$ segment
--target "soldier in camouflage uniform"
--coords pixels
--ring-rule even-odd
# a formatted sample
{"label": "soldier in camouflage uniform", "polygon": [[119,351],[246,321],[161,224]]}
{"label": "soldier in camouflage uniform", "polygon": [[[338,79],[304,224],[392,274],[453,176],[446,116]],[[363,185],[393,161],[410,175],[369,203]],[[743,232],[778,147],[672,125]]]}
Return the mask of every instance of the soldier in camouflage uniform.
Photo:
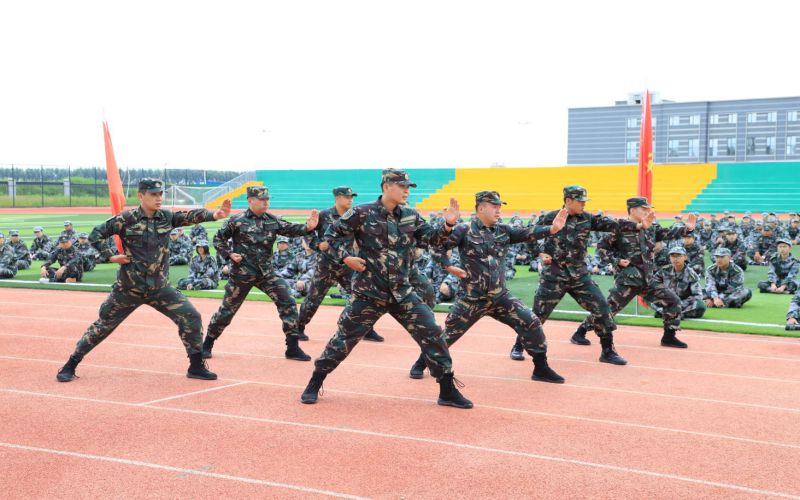
{"label": "soldier in camouflage uniform", "polygon": [[14,277],[18,270],[16,265],[17,259],[14,250],[5,241],[5,235],[0,231],[0,279],[9,279]]}
{"label": "soldier in camouflage uniform", "polygon": [[[461,278],[462,292],[448,314],[444,335],[449,347],[463,336],[472,325],[484,316],[489,316],[511,327],[523,341],[526,351],[532,356],[535,366],[531,379],[554,383],[563,383],[564,379],[549,367],[546,354],[547,348],[545,336],[539,320],[521,301],[512,295],[506,287],[505,262],[510,245],[538,239],[556,233],[563,228],[567,218],[566,208],[561,210],[550,225],[537,225],[526,228],[514,225],[498,224],[503,203],[497,191],[481,191],[476,194],[477,219],[468,225],[457,225],[444,247],[459,247],[463,268],[447,265],[447,271]],[[425,358],[421,355],[410,370],[410,378],[422,378],[425,367]]]}
{"label": "soldier in camouflage uniform", "polygon": [[30,268],[32,261],[30,252],[26,244],[19,238],[19,231],[15,230],[9,231],[10,238],[10,242],[7,243],[14,251],[17,261],[16,263],[18,270],[22,270]]}
{"label": "soldier in camouflage uniform", "polygon": [[729,249],[721,247],[714,251],[715,263],[706,269],[706,282],[704,290],[704,301],[706,306],[720,308],[724,307],[733,308],[739,308],[752,298],[752,291],[744,287],[744,271],[731,261],[731,253]]}
{"label": "soldier in camouflage uniform", "polygon": [[[703,299],[703,295],[698,274],[687,265],[687,256],[684,248],[676,245],[669,252],[671,264],[663,267],[656,272],[654,279],[656,284],[674,292],[680,300],[680,307],[681,319],[692,318],[701,318],[704,314],[706,309]],[[655,317],[663,317],[663,308],[651,303],[656,311]]]}
{"label": "soldier in camouflage uniform", "polygon": [[192,227],[191,231],[189,236],[193,245],[197,246],[197,241],[200,240],[204,241],[208,244],[208,236],[206,228],[201,224],[197,224]]}
{"label": "soldier in camouflage uniform", "polygon": [[[694,214],[689,214],[685,223],[674,225],[668,229],[661,227],[655,220],[655,213],[645,197],[636,197],[626,200],[630,222],[642,224],[642,229],[638,231],[630,231],[620,230],[615,233],[614,253],[619,271],[615,276],[615,283],[609,292],[608,303],[613,317],[638,295],[642,295],[645,300],[656,305],[662,312],[664,331],[660,345],[667,347],[685,348],[688,346],[677,338],[676,334],[680,329],[680,300],[676,294],[654,278],[654,274],[658,269],[655,264],[654,253],[655,242],[674,240],[691,233],[695,228],[696,220]],[[589,341],[585,338],[586,332],[598,321],[590,316],[579,327],[571,339],[572,343],[579,345],[589,345]],[[615,364],[626,364],[625,360],[618,355],[605,361]]]}
{"label": "soldier in camouflage uniform", "polygon": [[[83,271],[83,257],[77,250],[68,235],[62,234],[59,238],[58,245],[43,263],[40,270],[40,276],[50,282],[69,283],[74,283],[82,279]],[[49,267],[57,261],[61,266],[56,270]]]}
{"label": "soldier in camouflage uniform", "polygon": [[173,227],[221,219],[230,213],[230,200],[226,200],[216,212],[203,209],[188,211],[172,211],[161,208],[164,184],[160,179],[145,178],[140,180],[138,194],[140,206],[133,210],[125,210],[94,228],[90,235],[90,241],[98,251],[109,253],[105,241],[115,235],[120,235],[124,254],[109,257],[110,262],[120,264],[117,279],[109,296],[100,307],[99,318],[86,331],[67,362],[56,377],[61,383],[75,379],[75,368],[85,355],[111,334],[120,323],[141,305],[147,304],[165,315],[178,325],[180,337],[190,360],[187,377],[214,381],[218,376],[208,370],[201,356],[202,328],[201,316],[187,298],[169,284],[168,236]]}
{"label": "soldier in camouflage uniform", "polygon": [[790,240],[785,238],[779,238],[777,241],[777,254],[770,261],[768,276],[768,280],[758,282],[758,287],[761,293],[794,294],[798,288],[797,277],[800,270],[800,262],[791,253],[791,249],[792,245]]}
{"label": "soldier in camouflage uniform", "polygon": [[311,249],[303,238],[302,245],[305,251],[303,255],[296,256],[287,266],[280,270],[276,269],[276,273],[285,280],[293,297],[297,298],[306,296],[316,268],[317,256]]}
{"label": "soldier in camouflage uniform", "polygon": [[318,211],[314,209],[305,224],[292,224],[268,212],[270,195],[265,186],[249,186],[247,190],[248,209],[225,222],[214,237],[214,245],[218,254],[230,259],[233,263],[221,306],[211,319],[203,345],[203,357],[211,358],[213,345],[230,323],[251,289],[255,287],[270,297],[275,304],[282,322],[286,345],[285,358],[308,362],[311,358],[298,346],[298,316],[296,302],[289,290],[287,283],[277,275],[273,263],[273,246],[278,236],[304,236],[316,227],[318,220]]}
{"label": "soldier in camouflage uniform", "polygon": [[747,250],[746,246],[739,236],[735,229],[727,225],[719,227],[719,238],[717,239],[715,248],[725,247],[731,251],[733,262],[745,270],[747,269]]}
{"label": "soldier in camouflage uniform", "polygon": [[180,290],[212,290],[217,288],[218,284],[218,269],[216,259],[209,252],[209,243],[205,240],[200,239],[196,241],[196,249],[197,255],[192,258],[189,269],[189,275],[185,278],[179,280],[176,287]]}
{"label": "soldier in camouflage uniform", "polygon": [[34,239],[31,244],[30,251],[31,258],[34,260],[45,260],[49,255],[53,248],[53,242],[43,231],[43,229],[40,225],[33,228],[34,234]]}
{"label": "soldier in camouflage uniform", "polygon": [[767,265],[776,252],[777,238],[775,234],[776,227],[771,223],[768,222],[764,224],[760,235],[756,236],[749,254],[752,259],[752,264],[757,265]]}
{"label": "soldier in camouflage uniform", "polygon": [[[383,171],[381,183],[382,194],[376,201],[359,205],[349,210],[326,231],[325,240],[333,257],[355,271],[352,287],[353,292],[338,321],[338,329],[315,364],[315,370],[301,397],[302,402],[308,404],[316,403],[323,381],[347,356],[381,316],[389,312],[408,331],[421,348],[431,373],[441,385],[438,404],[471,409],[472,403],[464,397],[457,388],[452,369],[452,362],[445,340],[430,308],[417,296],[409,282],[415,250],[420,240],[434,247],[444,243],[459,217],[459,208],[456,199],[451,199],[449,207],[444,214],[444,224],[432,228],[413,208],[406,205],[410,187],[416,187],[403,170],[387,169]],[[350,254],[353,238],[358,248],[358,256]]]}
{"label": "soldier in camouflage uniform", "polygon": [[59,236],[67,236],[74,244],[77,240],[77,234],[74,230],[72,222],[68,220],[64,222],[64,229]]}
{"label": "soldier in camouflage uniform", "polygon": [[698,274],[703,274],[705,267],[705,252],[704,247],[697,242],[695,233],[694,231],[684,234],[682,243],[687,255],[687,265]]}
{"label": "soldier in camouflage uniform", "polygon": [[81,255],[83,264],[83,272],[91,272],[96,266],[97,262],[97,257],[99,253],[89,242],[87,233],[83,232],[78,234],[78,243],[74,245],[77,252]]}
{"label": "soldier in camouflage uniform", "polygon": [[750,235],[754,229],[754,224],[750,212],[745,212],[740,225],[739,226],[739,231],[741,235],[744,240],[749,239]]}
{"label": "soldier in camouflage uniform", "polygon": [[285,236],[278,236],[276,239],[276,250],[272,256],[272,266],[276,273],[278,273],[286,268],[295,261],[296,256],[290,249],[290,239]]}
{"label": "soldier in camouflage uniform", "polygon": [[[573,185],[563,188],[564,205],[569,214],[565,227],[557,233],[546,237],[540,256],[543,266],[540,275],[539,286],[534,297],[533,312],[544,323],[565,294],[569,293],[582,308],[592,312],[593,327],[601,337],[603,352],[601,359],[605,362],[620,358],[613,346],[613,331],[616,327],[607,302],[600,289],[592,280],[585,263],[589,235],[591,231],[615,231],[621,228],[634,231],[641,227],[632,221],[616,220],[591,214],[584,211],[585,204],[589,199],[585,188]],[[537,226],[551,225],[560,211],[551,211],[537,221]],[[522,343],[518,339],[511,352],[512,360],[523,360]]]}
{"label": "soldier in camouflage uniform", "polygon": [[184,243],[180,239],[180,235],[177,229],[173,229],[170,233],[168,246],[169,252],[169,263],[171,266],[182,265],[187,265],[190,259],[190,255]]}

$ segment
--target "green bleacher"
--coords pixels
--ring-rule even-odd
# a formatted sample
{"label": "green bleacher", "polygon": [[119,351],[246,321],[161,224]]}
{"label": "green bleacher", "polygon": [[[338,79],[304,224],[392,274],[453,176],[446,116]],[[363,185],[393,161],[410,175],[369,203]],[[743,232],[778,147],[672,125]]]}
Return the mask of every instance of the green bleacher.
{"label": "green bleacher", "polygon": [[797,211],[800,207],[800,162],[766,162],[762,163],[717,164],[717,177],[686,207],[685,211],[697,211],[702,213],[730,211],[741,212],[749,210],[754,212],[771,211],[780,212]]}
{"label": "green bleacher", "polygon": [[[355,203],[364,203],[376,199],[380,194],[381,169],[346,169],[342,170],[258,170],[255,177],[270,189],[270,207],[276,209],[308,209],[313,208],[324,209],[333,205],[332,189],[337,186],[350,186],[358,195]],[[412,206],[430,195],[455,178],[455,169],[414,169],[408,171],[411,179],[418,187],[412,188],[409,202]],[[246,194],[233,199],[233,208],[247,208]]]}

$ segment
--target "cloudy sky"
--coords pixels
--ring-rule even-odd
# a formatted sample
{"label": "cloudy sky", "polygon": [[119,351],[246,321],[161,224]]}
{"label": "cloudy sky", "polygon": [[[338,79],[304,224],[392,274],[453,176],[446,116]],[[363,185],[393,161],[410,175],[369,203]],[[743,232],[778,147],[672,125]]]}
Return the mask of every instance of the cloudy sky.
{"label": "cloudy sky", "polygon": [[2,2],[0,21],[0,164],[104,165],[101,120],[108,119],[119,165],[135,167],[186,167],[232,169],[275,168],[452,167],[564,165],[566,161],[567,108],[607,105],[647,86],[669,100],[690,101],[798,95],[796,43],[800,5],[793,2],[691,1],[648,2],[634,1],[581,2],[485,1],[312,1],[210,2],[144,1],[106,2]]}

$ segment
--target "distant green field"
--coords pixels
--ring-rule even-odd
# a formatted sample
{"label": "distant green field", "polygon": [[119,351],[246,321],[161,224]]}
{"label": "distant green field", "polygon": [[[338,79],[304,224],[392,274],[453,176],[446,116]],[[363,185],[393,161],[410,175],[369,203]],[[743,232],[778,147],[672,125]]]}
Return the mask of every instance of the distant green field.
{"label": "distant green field", "polygon": [[[751,266],[746,272],[746,286],[755,290],[753,299],[741,309],[721,310],[708,310],[704,319],[736,322],[783,325],[791,296],[784,295],[759,294],[755,283],[766,278],[767,268]],[[77,232],[90,232],[93,227],[108,217],[101,215],[28,215],[0,215],[0,230],[7,235],[10,229],[19,229],[23,239],[29,243],[32,237],[32,227],[41,225],[51,237],[58,234],[63,228],[63,222],[66,218],[72,221]],[[11,287],[57,289],[107,292],[114,281],[117,266],[113,264],[101,264],[93,271],[84,275],[84,284],[92,283],[100,286],[81,286],[26,283],[21,281],[38,281],[38,267],[35,262],[32,269],[20,271],[13,280],[0,280],[0,287]],[[800,337],[797,332],[787,332],[780,326],[760,326],[705,322],[701,320],[687,320],[683,322],[684,328],[691,329]],[[527,270],[527,266],[519,266],[515,279],[509,282],[509,289],[530,306],[538,283],[538,275]],[[586,315],[573,299],[568,296],[559,304],[557,311],[551,318],[565,320],[579,321]],[[618,323],[627,325],[661,326],[661,321],[652,317],[652,311],[640,308],[641,316],[633,317],[619,316]],[[186,291],[186,295],[192,297],[208,297],[221,299],[225,282],[221,282],[218,291]],[[169,270],[173,283],[188,274],[188,266],[174,266]],[[605,292],[613,283],[613,277],[596,276],[595,280]],[[221,221],[204,224],[211,236],[221,225]],[[249,295],[248,300],[270,300],[255,290]],[[343,305],[343,300],[327,298],[324,303],[331,305]],[[634,314],[637,310],[632,302],[621,314]],[[287,216],[287,220],[300,223],[306,219],[302,216]],[[436,311],[447,312],[447,306],[438,305]],[[794,248],[794,254],[800,258],[800,249]]]}

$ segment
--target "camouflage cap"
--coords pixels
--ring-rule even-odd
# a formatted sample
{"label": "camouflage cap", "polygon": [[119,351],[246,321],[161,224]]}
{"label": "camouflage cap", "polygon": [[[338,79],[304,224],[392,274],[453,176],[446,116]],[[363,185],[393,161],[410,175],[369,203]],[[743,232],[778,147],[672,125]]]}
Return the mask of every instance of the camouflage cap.
{"label": "camouflage cap", "polygon": [[65,222],[64,220],[63,226],[65,227],[69,225],[72,225],[72,222],[68,220],[66,220]]}
{"label": "camouflage cap", "polygon": [[33,232],[42,232],[43,230],[44,229],[40,226],[36,226],[33,228]]}
{"label": "camouflage cap", "polygon": [[502,201],[498,192],[496,191],[480,191],[475,194],[475,200],[476,204],[487,202],[496,205],[503,205],[507,202]]}
{"label": "camouflage cap", "polygon": [[71,242],[71,238],[69,236],[65,235],[60,235],[58,239],[58,243],[61,243],[69,241]]}
{"label": "camouflage cap", "polygon": [[634,197],[627,199],[626,204],[628,209],[639,207],[652,208],[648,201],[645,197]]}
{"label": "camouflage cap", "polygon": [[277,243],[284,243],[288,244],[290,241],[288,237],[284,236],[278,236],[277,239]]}
{"label": "camouflage cap", "polygon": [[578,201],[589,201],[587,191],[584,187],[577,185],[571,185],[563,188],[563,197],[571,199]]}
{"label": "camouflage cap", "polygon": [[749,216],[752,215],[752,212],[748,210],[749,211],[745,211],[744,214],[745,216]]}
{"label": "camouflage cap", "polygon": [[177,227],[176,229],[172,229],[169,234],[171,236],[175,235],[176,237],[179,233]]}
{"label": "camouflage cap", "polygon": [[794,218],[789,222],[792,223],[800,223],[800,219],[796,218]]}
{"label": "camouflage cap", "polygon": [[209,246],[209,244],[207,240],[203,239],[198,239],[197,241],[196,239],[195,247],[204,247],[208,248]]}
{"label": "camouflage cap", "polygon": [[0,238],[5,238],[4,234],[1,232],[0,233]]}
{"label": "camouflage cap", "polygon": [[358,196],[358,194],[354,192],[353,192],[352,188],[351,188],[347,186],[340,186],[333,189],[333,195],[336,196]]}
{"label": "camouflage cap", "polygon": [[778,238],[776,241],[776,245],[782,243],[787,245],[791,247],[792,245],[792,243],[790,239],[786,238]]}
{"label": "camouflage cap", "polygon": [[718,232],[721,233],[735,232],[733,228],[729,225],[725,224],[724,225],[720,225],[718,228]]}
{"label": "camouflage cap", "polygon": [[769,222],[767,222],[763,224],[763,231],[774,231],[775,229],[775,225]]}
{"label": "camouflage cap", "polygon": [[669,249],[669,253],[670,255],[675,254],[687,255],[687,253],[684,247],[679,245],[675,245]]}
{"label": "camouflage cap", "polygon": [[688,237],[695,238],[696,240],[697,236],[696,233],[694,231],[691,231],[684,233],[683,237],[685,238]]}
{"label": "camouflage cap", "polygon": [[78,234],[78,238],[84,239],[89,237],[88,233],[84,232],[82,232]]}
{"label": "camouflage cap", "polygon": [[674,216],[675,219],[682,220],[682,215],[678,214]]}
{"label": "camouflage cap", "polygon": [[10,236],[19,236],[19,231],[17,230],[10,230],[9,233]]}
{"label": "camouflage cap", "polygon": [[714,252],[714,257],[730,256],[732,255],[730,250],[726,247],[718,247]]}
{"label": "camouflage cap", "polygon": [[249,186],[247,189],[247,198],[253,197],[259,199],[266,200],[270,199],[268,188],[265,186]]}
{"label": "camouflage cap", "polygon": [[412,183],[409,179],[408,173],[406,171],[397,169],[390,168],[388,169],[384,169],[382,173],[382,183],[395,183],[404,186],[417,187],[416,183]]}
{"label": "camouflage cap", "polygon": [[141,193],[143,191],[152,193],[163,192],[164,190],[164,184],[161,179],[151,178],[143,178],[139,180],[138,188]]}

